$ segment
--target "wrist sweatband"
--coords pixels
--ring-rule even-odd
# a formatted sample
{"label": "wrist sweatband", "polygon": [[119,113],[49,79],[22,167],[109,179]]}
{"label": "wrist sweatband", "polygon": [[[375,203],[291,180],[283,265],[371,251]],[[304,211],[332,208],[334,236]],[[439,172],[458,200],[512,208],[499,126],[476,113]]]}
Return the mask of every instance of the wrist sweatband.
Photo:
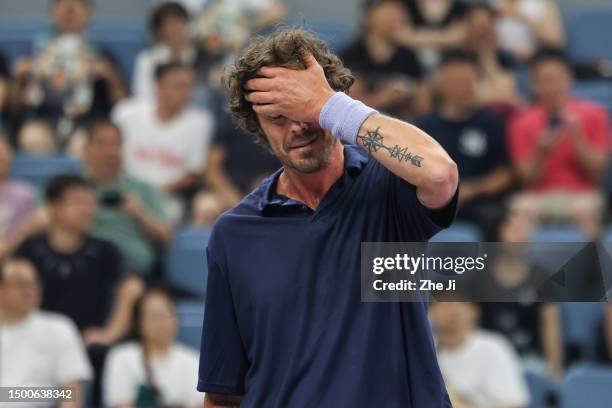
{"label": "wrist sweatband", "polygon": [[374,109],[369,107],[361,102],[354,99],[342,92],[338,92],[326,102],[321,111],[319,119],[319,123],[322,128],[331,132],[333,136],[345,142],[352,144],[356,144],[358,132],[362,125],[369,116],[379,112]]}

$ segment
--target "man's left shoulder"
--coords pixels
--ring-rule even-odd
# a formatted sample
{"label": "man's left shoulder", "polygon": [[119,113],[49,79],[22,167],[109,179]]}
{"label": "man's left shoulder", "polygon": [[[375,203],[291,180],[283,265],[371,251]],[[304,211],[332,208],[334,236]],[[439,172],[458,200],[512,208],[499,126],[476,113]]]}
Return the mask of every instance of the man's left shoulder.
{"label": "man's left shoulder", "polygon": [[209,110],[203,107],[189,106],[185,111],[183,117],[183,121],[191,126],[193,126],[200,130],[209,128],[213,125],[214,121],[213,117]]}
{"label": "man's left shoulder", "polygon": [[107,257],[112,257],[111,259],[119,256],[119,251],[116,245],[109,241],[105,239],[97,237],[92,236],[88,236],[86,241],[85,250],[87,255],[95,258],[107,260],[110,259]]}
{"label": "man's left shoulder", "polygon": [[504,124],[504,119],[498,113],[491,109],[487,107],[482,107],[476,111],[473,119],[487,125],[491,125],[500,126]]}
{"label": "man's left shoulder", "polygon": [[596,102],[590,100],[577,98],[579,99],[574,99],[573,104],[574,109],[581,115],[589,119],[597,118],[606,119],[608,114],[606,108],[602,105]]}
{"label": "man's left shoulder", "polygon": [[65,315],[53,312],[40,310],[35,312],[33,316],[33,321],[35,325],[41,332],[45,333],[47,339],[53,338],[54,340],[59,338],[63,339],[67,337],[75,335],[78,331],[73,321]]}
{"label": "man's left shoulder", "polygon": [[474,343],[482,353],[498,354],[500,352],[506,352],[512,350],[512,346],[510,342],[502,335],[498,333],[491,331],[481,329],[477,331],[473,334]]}

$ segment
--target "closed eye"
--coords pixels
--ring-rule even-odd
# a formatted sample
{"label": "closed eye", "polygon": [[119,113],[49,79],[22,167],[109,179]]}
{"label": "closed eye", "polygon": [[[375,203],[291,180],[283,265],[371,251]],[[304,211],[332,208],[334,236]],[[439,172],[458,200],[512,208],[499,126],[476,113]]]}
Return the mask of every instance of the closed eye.
{"label": "closed eye", "polygon": [[285,121],[286,119],[287,118],[281,115],[277,115],[275,116],[269,116],[270,121],[274,122],[276,124],[283,124]]}

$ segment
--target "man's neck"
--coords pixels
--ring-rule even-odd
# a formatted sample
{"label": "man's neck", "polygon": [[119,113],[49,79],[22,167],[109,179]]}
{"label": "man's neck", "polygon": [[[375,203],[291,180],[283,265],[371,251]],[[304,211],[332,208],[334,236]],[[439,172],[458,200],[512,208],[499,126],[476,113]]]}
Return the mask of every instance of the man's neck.
{"label": "man's neck", "polygon": [[474,112],[475,108],[470,106],[450,103],[442,103],[440,113],[444,118],[451,120],[458,121],[468,119]]}
{"label": "man's neck", "polygon": [[149,358],[160,359],[164,359],[170,354],[171,344],[156,343],[152,342],[145,343],[145,345]]}
{"label": "man's neck", "polygon": [[379,62],[383,62],[389,59],[397,46],[391,42],[386,38],[382,35],[375,32],[368,32],[365,37],[365,44],[367,48],[371,58]]}
{"label": "man's neck", "polygon": [[49,243],[54,250],[60,253],[70,254],[76,252],[81,246],[84,240],[84,236],[81,234],[64,227],[56,225],[51,225],[48,231]]}
{"label": "man's neck", "polygon": [[467,340],[470,334],[470,331],[456,331],[452,332],[442,332],[438,333],[437,337],[437,341],[438,349],[442,351],[453,351],[461,347]]}
{"label": "man's neck", "polygon": [[0,308],[0,324],[14,325],[24,320],[30,313],[21,313],[11,312],[3,308]]}
{"label": "man's neck", "polygon": [[549,113],[558,113],[562,112],[569,102],[571,98],[568,96],[563,98],[556,101],[544,102],[543,101],[542,105]]}
{"label": "man's neck", "polygon": [[156,111],[156,115],[159,121],[162,122],[169,122],[175,118],[181,111],[182,110],[174,110],[170,109],[162,104],[158,104],[157,107]]}
{"label": "man's neck", "polygon": [[95,182],[102,185],[106,185],[111,184],[117,181],[120,177],[121,173],[121,169],[100,169],[93,171],[90,167],[89,173]]}
{"label": "man's neck", "polygon": [[300,173],[293,169],[285,167],[279,178],[277,186],[277,192],[290,198],[304,203],[314,210],[317,207],[324,196],[332,186],[342,175],[344,171],[344,162],[345,158],[343,145],[338,142],[335,146],[331,158],[330,163],[323,169],[315,173],[309,174]]}

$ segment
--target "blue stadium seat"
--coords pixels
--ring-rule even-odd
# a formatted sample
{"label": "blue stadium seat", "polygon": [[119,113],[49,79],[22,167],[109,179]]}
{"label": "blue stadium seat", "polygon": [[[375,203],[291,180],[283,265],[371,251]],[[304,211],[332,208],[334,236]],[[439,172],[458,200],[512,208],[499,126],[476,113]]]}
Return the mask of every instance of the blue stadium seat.
{"label": "blue stadium seat", "polygon": [[58,155],[47,155],[41,156],[24,154],[20,153],[14,157],[11,169],[11,177],[29,182],[39,188],[43,187],[48,178],[54,175],[62,173],[74,174],[78,174],[81,169],[79,162],[67,155],[62,154]]}
{"label": "blue stadium seat", "polygon": [[605,243],[612,243],[612,224],[609,224],[604,231],[602,235],[602,241]]}
{"label": "blue stadium seat", "polygon": [[185,229],[177,232],[175,236],[173,244],[168,253],[167,264],[167,277],[168,281],[172,286],[196,295],[204,296],[206,291],[207,271],[207,265],[205,257],[205,250],[210,234],[210,229]]}
{"label": "blue stadium seat", "polygon": [[566,302],[560,303],[561,313],[563,342],[569,344],[579,347],[582,356],[587,359],[594,359],[598,340],[597,334],[604,317],[604,303],[586,302]]}
{"label": "blue stadium seat", "polygon": [[441,231],[429,240],[432,242],[480,242],[482,239],[482,232],[477,225],[465,222],[455,222],[447,229]]}
{"label": "blue stadium seat", "polygon": [[533,233],[531,237],[531,242],[542,243],[581,243],[586,242],[585,236],[573,226],[563,224],[561,225],[547,225],[537,228]]}
{"label": "blue stadium seat", "polygon": [[[93,21],[89,31],[89,36],[93,42],[102,48],[109,51],[116,60],[124,80],[128,83],[131,79],[135,57],[140,50],[148,45],[148,36],[146,27],[142,22],[126,21]],[[19,58],[31,54],[33,40],[43,33],[50,31],[49,21],[21,20],[17,21],[1,19],[0,24],[0,47],[7,55],[10,61],[14,62]]]}
{"label": "blue stadium seat", "polygon": [[577,367],[569,371],[563,380],[560,387],[560,408],[609,408],[612,404],[612,369],[600,367]]}
{"label": "blue stadium seat", "polygon": [[610,47],[610,38],[612,38],[612,10],[608,7],[583,9],[572,14],[566,19],[566,28],[568,39],[568,48],[571,56],[575,61],[603,58],[612,59],[612,47]]}
{"label": "blue stadium seat", "polygon": [[305,28],[315,33],[329,45],[334,52],[340,53],[349,45],[352,39],[352,35],[347,26],[337,21],[331,20],[317,20],[304,23]]}
{"label": "blue stadium seat", "polygon": [[553,385],[548,378],[531,370],[526,370],[524,374],[530,393],[530,404],[525,408],[548,408],[548,397],[553,389]]}
{"label": "blue stadium seat", "polygon": [[204,304],[203,300],[183,300],[176,303],[176,308],[180,323],[178,335],[178,341],[199,351],[202,331],[204,312]]}
{"label": "blue stadium seat", "polygon": [[[561,225],[546,225],[535,229],[530,238],[531,243],[534,243],[532,261],[536,264],[552,272],[555,272],[568,261],[571,259],[575,252],[582,248],[582,244],[586,242],[586,238],[581,232],[571,225],[559,224]],[[576,248],[576,251],[571,250]],[[560,243],[565,245],[559,245]]]}

